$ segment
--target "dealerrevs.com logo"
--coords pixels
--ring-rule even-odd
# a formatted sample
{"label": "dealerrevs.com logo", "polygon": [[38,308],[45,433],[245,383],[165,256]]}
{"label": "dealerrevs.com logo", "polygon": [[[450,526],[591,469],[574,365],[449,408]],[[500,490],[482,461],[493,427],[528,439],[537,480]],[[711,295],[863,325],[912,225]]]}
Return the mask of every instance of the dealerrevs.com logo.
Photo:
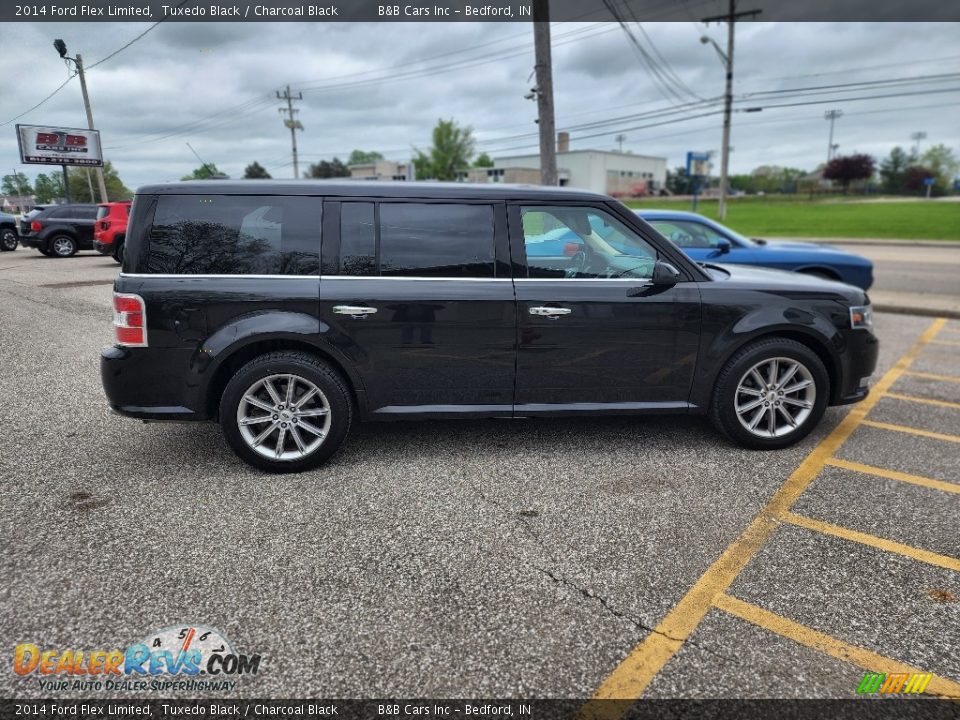
{"label": "dealerrevs.com logo", "polygon": [[234,690],[237,676],[257,674],[261,669],[263,657],[259,654],[237,653],[227,638],[216,629],[198,625],[181,625],[162,629],[123,649],[104,649],[42,648],[32,643],[23,643],[15,646],[13,671],[20,676],[37,676],[41,689],[54,691],[71,690],[96,691],[141,691],[150,690],[167,691]]}

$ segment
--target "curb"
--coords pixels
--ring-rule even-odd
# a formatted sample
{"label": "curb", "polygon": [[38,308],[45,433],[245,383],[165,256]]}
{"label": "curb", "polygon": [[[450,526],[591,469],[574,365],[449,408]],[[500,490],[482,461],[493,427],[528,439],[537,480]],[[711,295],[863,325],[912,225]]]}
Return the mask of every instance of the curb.
{"label": "curb", "polygon": [[933,248],[949,248],[960,250],[960,241],[942,240],[920,240],[916,241],[900,240],[845,238],[805,238],[804,241],[818,244],[841,245],[858,245],[880,247],[910,247]]}
{"label": "curb", "polygon": [[960,319],[960,310],[948,309],[940,309],[925,307],[912,307],[897,305],[888,305],[880,303],[872,305],[875,312],[917,316],[956,319]]}

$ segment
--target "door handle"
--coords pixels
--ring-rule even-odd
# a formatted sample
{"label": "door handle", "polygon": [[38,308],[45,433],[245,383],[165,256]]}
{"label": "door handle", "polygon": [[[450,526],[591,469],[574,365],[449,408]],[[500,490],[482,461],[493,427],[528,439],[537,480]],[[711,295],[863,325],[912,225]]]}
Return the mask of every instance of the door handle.
{"label": "door handle", "polygon": [[563,316],[571,314],[572,310],[568,308],[556,307],[538,306],[529,308],[529,314],[537,316],[543,316],[553,320]]}
{"label": "door handle", "polygon": [[377,312],[377,308],[362,306],[357,306],[339,305],[333,307],[333,313],[343,315],[348,315],[355,319],[362,319]]}

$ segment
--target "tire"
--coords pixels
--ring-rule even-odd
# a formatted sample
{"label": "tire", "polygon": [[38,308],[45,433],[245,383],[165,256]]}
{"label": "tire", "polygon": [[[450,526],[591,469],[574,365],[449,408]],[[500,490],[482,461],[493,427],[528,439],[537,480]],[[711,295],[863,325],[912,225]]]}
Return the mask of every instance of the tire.
{"label": "tire", "polygon": [[57,235],[48,242],[49,253],[52,257],[63,258],[71,257],[77,253],[78,249],[77,241],[73,238],[67,235]]}
{"label": "tire", "polygon": [[115,251],[112,255],[113,258],[117,263],[122,265],[123,261],[124,253],[124,242],[119,240]]}
{"label": "tire", "polygon": [[[301,472],[318,466],[335,453],[347,435],[352,421],[353,409],[350,393],[340,375],[328,365],[316,357],[305,352],[274,352],[257,357],[246,364],[228,381],[221,398],[219,409],[220,423],[227,442],[236,454],[247,463],[261,470],[278,473]],[[290,376],[295,378],[293,397],[302,401],[308,390],[316,390],[304,403],[301,409],[310,414],[301,416],[290,411],[287,395]],[[241,427],[241,418],[255,421]],[[247,401],[248,396],[260,402],[255,405]],[[271,385],[276,398],[272,398],[267,382]],[[280,441],[280,457],[276,448]],[[263,440],[255,446],[258,436]]]}
{"label": "tire", "polygon": [[0,251],[15,251],[19,244],[19,237],[16,232],[16,231],[8,227],[0,229]]}
{"label": "tire", "polygon": [[[820,358],[808,347],[798,342],[783,338],[768,338],[750,344],[733,355],[717,377],[710,409],[710,421],[727,439],[750,449],[777,449],[790,446],[804,438],[820,421],[827,406],[830,393],[829,376]],[[770,373],[776,373],[777,381],[770,390]]]}

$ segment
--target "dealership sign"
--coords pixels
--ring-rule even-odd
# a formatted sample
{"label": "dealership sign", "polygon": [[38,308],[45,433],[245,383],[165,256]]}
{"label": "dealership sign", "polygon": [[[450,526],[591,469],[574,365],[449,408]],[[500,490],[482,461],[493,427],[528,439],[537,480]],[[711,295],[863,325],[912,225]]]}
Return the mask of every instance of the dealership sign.
{"label": "dealership sign", "polygon": [[17,124],[17,131],[21,160],[24,164],[46,164],[103,167],[102,152],[99,131],[86,129],[66,128],[59,126],[38,126]]}

